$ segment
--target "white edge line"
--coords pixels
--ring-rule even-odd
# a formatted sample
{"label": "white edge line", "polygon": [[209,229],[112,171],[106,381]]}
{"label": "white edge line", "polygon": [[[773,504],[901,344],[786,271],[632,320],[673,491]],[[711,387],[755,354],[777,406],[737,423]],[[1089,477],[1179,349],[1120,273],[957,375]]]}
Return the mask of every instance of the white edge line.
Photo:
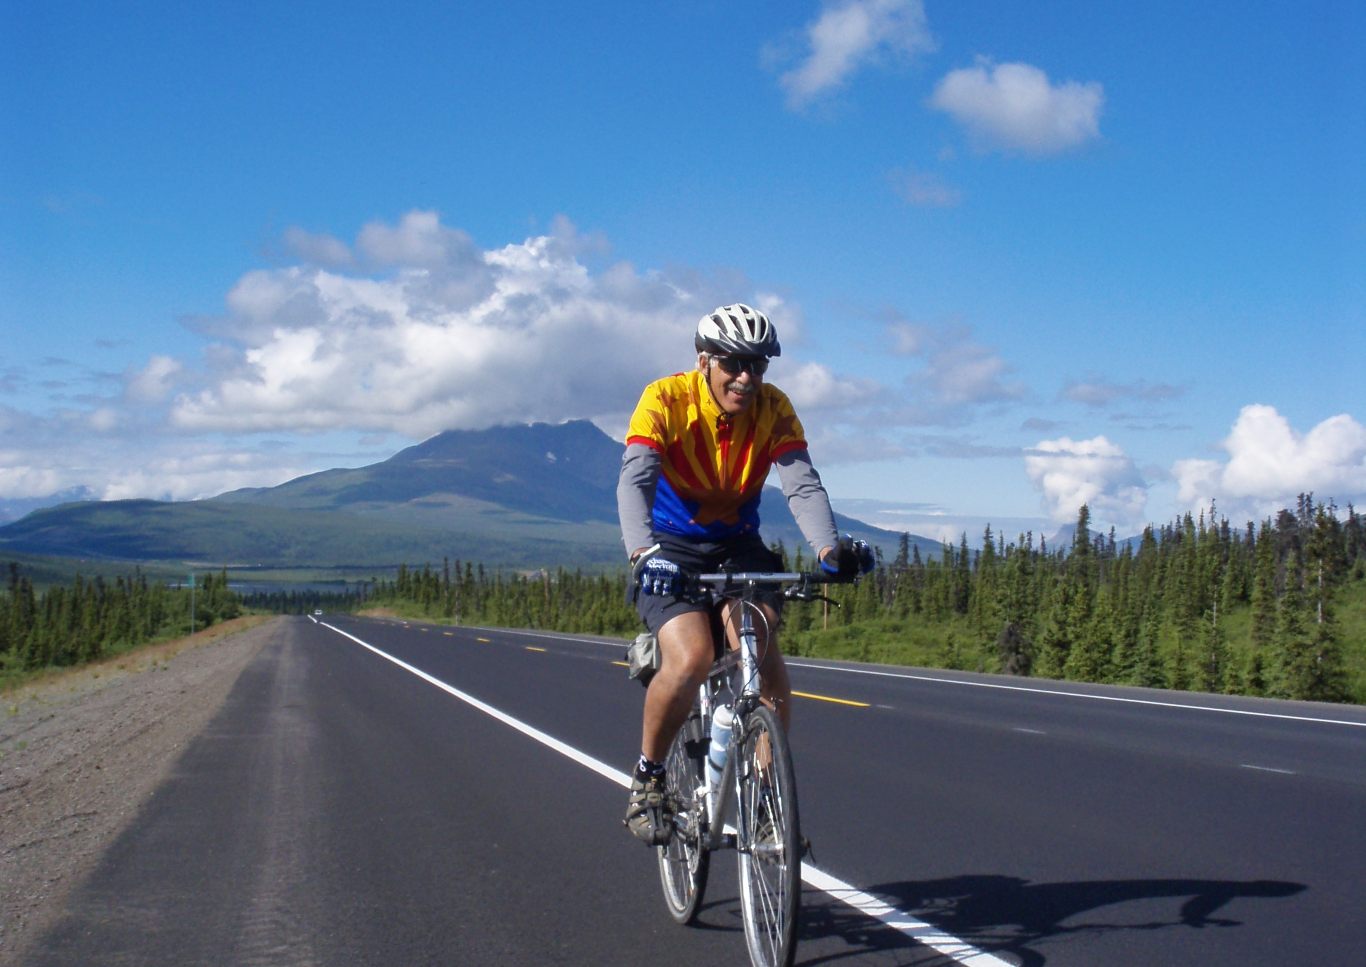
{"label": "white edge line", "polygon": [[[802,862],[802,881],[897,931],[905,936],[956,962],[974,967],[1014,967],[1010,963],[978,949],[968,943],[899,910],[887,903],[844,882],[808,863]],[[629,789],[630,781],[626,774],[542,731],[531,726],[339,628],[322,622],[317,623],[349,639],[426,682],[623,787]]]}
{"label": "white edge line", "polygon": [[956,962],[974,967],[1014,967],[1010,963],[979,949],[964,941],[897,909],[879,898],[864,892],[822,871],[808,863],[802,862],[802,880],[809,885],[898,931],[909,938]]}
{"label": "white edge line", "polygon": [[948,684],[1104,701],[1276,719],[1322,724],[1339,725],[1366,728],[1366,722],[1338,719],[1320,718],[1287,714],[1186,704],[1173,702],[1024,686],[962,680],[871,669],[850,668],[789,660],[788,665],[834,672],[914,680],[940,684]]}
{"label": "white edge line", "polygon": [[338,633],[432,685],[516,730],[583,765],[593,771],[629,789],[629,778],[622,772],[513,717],[490,705],[381,650],[359,638],[339,628],[324,624],[328,628]]}

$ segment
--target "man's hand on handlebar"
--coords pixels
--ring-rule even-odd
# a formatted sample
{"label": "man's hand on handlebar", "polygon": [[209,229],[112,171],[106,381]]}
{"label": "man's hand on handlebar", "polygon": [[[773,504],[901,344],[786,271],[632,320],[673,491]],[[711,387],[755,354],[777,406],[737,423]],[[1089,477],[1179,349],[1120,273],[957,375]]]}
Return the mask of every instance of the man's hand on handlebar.
{"label": "man's hand on handlebar", "polygon": [[649,595],[676,595],[683,589],[684,577],[683,573],[677,564],[659,556],[659,549],[656,545],[640,555],[633,566],[635,582],[641,593]]}
{"label": "man's hand on handlebar", "polygon": [[860,575],[871,572],[875,565],[875,558],[872,549],[865,541],[855,540],[849,535],[845,535],[820,558],[820,566],[823,572],[844,580],[851,580]]}

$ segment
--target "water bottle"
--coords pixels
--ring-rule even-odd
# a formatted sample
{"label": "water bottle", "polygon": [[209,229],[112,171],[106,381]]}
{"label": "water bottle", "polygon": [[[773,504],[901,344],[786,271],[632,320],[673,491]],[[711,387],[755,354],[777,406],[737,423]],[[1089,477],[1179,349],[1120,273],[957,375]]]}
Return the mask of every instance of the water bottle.
{"label": "water bottle", "polygon": [[713,711],[711,733],[707,764],[709,786],[714,791],[719,789],[722,774],[725,767],[734,718],[733,709],[728,705],[720,705]]}

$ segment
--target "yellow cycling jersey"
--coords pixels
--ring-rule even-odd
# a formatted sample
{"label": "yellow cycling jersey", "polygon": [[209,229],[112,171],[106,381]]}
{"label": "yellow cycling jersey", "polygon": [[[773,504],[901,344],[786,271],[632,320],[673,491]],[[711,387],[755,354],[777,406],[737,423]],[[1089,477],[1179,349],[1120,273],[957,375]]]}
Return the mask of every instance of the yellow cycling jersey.
{"label": "yellow cycling jersey", "polygon": [[661,472],[652,509],[652,524],[656,531],[706,540],[720,540],[758,530],[758,510],[762,489],[773,462],[786,453],[807,448],[804,431],[786,394],[769,384],[761,385],[754,403],[735,417],[725,414],[709,392],[704,374],[695,370],[662,378],[647,386],[631,418],[625,443],[646,445],[661,454]]}

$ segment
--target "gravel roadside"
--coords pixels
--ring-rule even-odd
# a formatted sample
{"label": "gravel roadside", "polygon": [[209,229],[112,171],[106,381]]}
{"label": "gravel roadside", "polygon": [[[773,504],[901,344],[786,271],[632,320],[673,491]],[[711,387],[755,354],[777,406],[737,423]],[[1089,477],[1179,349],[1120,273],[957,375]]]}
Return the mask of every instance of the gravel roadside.
{"label": "gravel roadside", "polygon": [[25,952],[60,916],[68,893],[93,869],[104,852],[147,800],[184,749],[217,711],[239,675],[283,619],[252,617],[226,623],[189,638],[156,645],[94,665],[65,672],[0,695],[0,965],[19,964]]}

